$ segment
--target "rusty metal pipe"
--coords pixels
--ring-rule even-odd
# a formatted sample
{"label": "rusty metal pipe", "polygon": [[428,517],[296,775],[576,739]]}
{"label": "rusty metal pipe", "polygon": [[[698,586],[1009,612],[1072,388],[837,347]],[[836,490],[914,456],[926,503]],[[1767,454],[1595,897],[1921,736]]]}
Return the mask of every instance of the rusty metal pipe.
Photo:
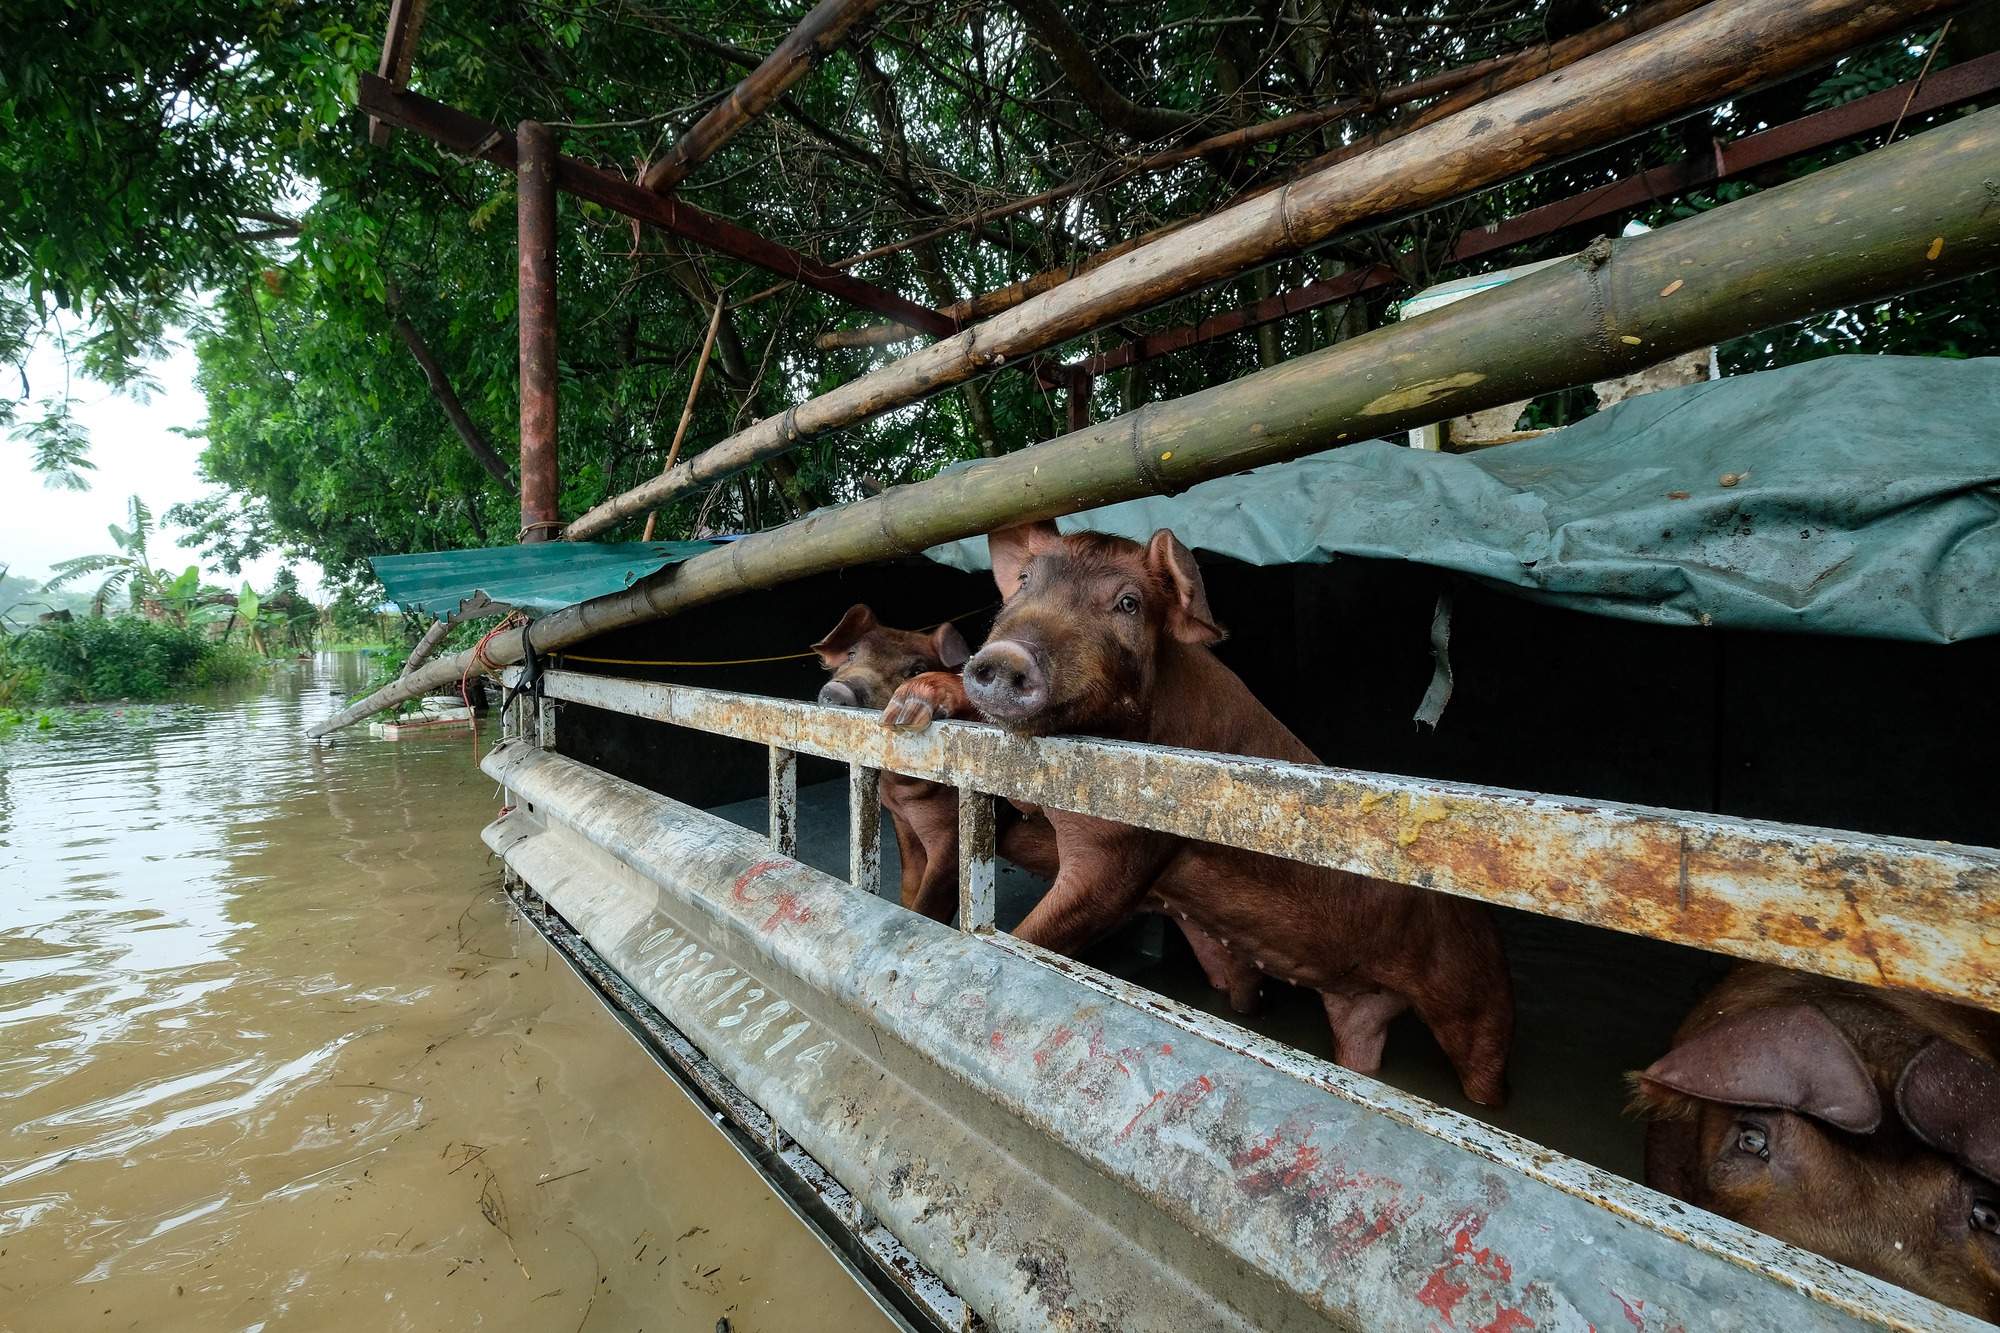
{"label": "rusty metal pipe", "polygon": [[546,126],[534,121],[521,121],[517,133],[520,425],[521,539],[524,543],[551,540],[561,527],[559,516],[556,220],[555,153],[553,138]]}

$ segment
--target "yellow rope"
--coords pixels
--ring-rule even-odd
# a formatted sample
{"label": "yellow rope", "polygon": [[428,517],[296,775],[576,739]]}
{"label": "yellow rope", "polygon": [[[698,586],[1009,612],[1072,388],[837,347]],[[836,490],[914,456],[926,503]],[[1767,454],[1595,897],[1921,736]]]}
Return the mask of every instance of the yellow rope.
{"label": "yellow rope", "polygon": [[694,661],[684,660],[656,660],[618,659],[574,654],[557,650],[556,655],[566,660],[613,665],[691,667],[756,664],[816,657],[817,653],[812,651],[769,657],[742,659]]}
{"label": "yellow rope", "polygon": [[[812,650],[784,655],[743,659],[711,660],[620,659],[574,654],[555,649],[555,655],[567,660],[608,665],[698,667],[760,664],[817,657],[818,653]],[[946,624],[976,616],[992,609],[994,603],[967,612],[925,628],[919,632],[927,633]]]}

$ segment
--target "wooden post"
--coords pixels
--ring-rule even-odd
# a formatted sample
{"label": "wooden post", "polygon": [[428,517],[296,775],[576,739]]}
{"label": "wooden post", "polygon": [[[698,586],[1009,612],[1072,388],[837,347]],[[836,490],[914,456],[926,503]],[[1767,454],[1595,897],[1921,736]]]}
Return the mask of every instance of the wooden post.
{"label": "wooden post", "polygon": [[1067,429],[1071,432],[1083,430],[1091,424],[1089,402],[1094,390],[1094,377],[1088,369],[1079,368],[1070,373],[1067,397]]}
{"label": "wooden post", "polygon": [[510,490],[518,490],[504,463],[467,412],[437,358],[406,315],[399,309],[392,314],[392,328],[417,360],[440,406],[470,453],[487,473]]}
{"label": "wooden post", "polygon": [[551,541],[559,528],[556,212],[553,138],[546,127],[530,120],[519,123],[517,163],[519,279],[521,541]]}
{"label": "wooden post", "polygon": [[[394,88],[401,89],[407,85],[420,34],[427,14],[428,0],[391,0],[390,11],[377,74]],[[389,126],[371,114],[369,121],[369,138],[376,147],[386,147],[389,139]]]}
{"label": "wooden post", "polygon": [[[961,326],[957,320],[846,273],[675,198],[662,196],[622,177],[574,159],[554,157],[554,177],[557,188],[769,271],[780,277],[935,334],[947,337]],[[414,93],[397,90],[380,77],[363,72],[359,81],[359,105],[370,115],[433,140],[462,155],[517,169],[519,162],[517,139],[486,121]]]}

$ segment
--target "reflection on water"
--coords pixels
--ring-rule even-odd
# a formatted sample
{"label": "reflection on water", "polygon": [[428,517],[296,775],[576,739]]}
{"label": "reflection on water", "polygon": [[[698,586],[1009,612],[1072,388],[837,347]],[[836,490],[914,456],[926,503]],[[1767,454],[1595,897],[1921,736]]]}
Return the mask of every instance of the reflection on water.
{"label": "reflection on water", "polygon": [[353,658],[280,666],[269,689],[0,744],[0,1329],[96,1328],[709,1329],[726,1313],[737,1330],[887,1328],[882,1314],[499,897],[497,868],[476,838],[498,804],[463,735],[389,744],[350,738],[326,750],[302,742],[303,727],[359,682]]}

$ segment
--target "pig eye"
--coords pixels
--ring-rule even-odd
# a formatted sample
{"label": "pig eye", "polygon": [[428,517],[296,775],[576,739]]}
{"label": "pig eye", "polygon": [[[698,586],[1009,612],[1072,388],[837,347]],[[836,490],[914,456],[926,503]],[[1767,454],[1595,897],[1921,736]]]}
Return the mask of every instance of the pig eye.
{"label": "pig eye", "polygon": [[1769,1161],[1769,1146],[1765,1130],[1758,1126],[1749,1124],[1739,1124],[1736,1145],[1738,1151]]}
{"label": "pig eye", "polygon": [[1126,593],[1119,598],[1116,603],[1116,609],[1123,613],[1130,614],[1136,613],[1139,609],[1140,603],[1138,597],[1131,593]]}
{"label": "pig eye", "polygon": [[914,678],[925,673],[925,665],[921,662],[908,667],[905,674],[907,678]]}
{"label": "pig eye", "polygon": [[1974,1201],[1969,1220],[1972,1229],[1992,1234],[2000,1234],[2000,1205],[1986,1199],[1979,1199]]}

